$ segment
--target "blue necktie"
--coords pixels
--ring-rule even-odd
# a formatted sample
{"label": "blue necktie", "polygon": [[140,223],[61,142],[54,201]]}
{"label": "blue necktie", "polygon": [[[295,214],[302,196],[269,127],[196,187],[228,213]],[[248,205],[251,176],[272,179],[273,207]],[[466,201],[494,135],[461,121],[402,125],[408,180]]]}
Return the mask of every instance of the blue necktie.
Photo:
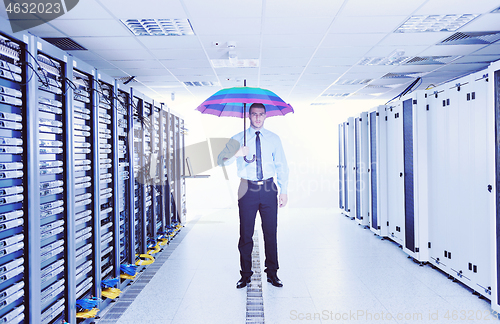
{"label": "blue necktie", "polygon": [[262,163],[261,154],[261,147],[260,136],[259,138],[260,131],[257,131],[256,134],[256,168],[257,178],[258,180],[262,180],[263,178]]}

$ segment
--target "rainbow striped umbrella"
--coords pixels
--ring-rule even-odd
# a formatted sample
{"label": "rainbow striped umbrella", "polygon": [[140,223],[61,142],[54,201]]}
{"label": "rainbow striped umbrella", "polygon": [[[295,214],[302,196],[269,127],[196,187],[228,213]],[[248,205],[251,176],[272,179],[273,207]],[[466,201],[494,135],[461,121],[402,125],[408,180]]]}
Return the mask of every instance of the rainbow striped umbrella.
{"label": "rainbow striped umbrella", "polygon": [[[294,111],[291,105],[286,103],[277,95],[272,91],[260,88],[246,87],[246,79],[243,87],[237,87],[222,89],[211,96],[195,109],[202,113],[207,114],[211,114],[217,116],[226,116],[244,118],[244,144],[246,147],[246,124],[247,104],[262,103],[266,108],[266,117],[279,116],[283,116]],[[249,163],[255,161],[255,154],[252,160],[248,160],[244,157],[245,161]]]}
{"label": "rainbow striped umbrella", "polygon": [[246,87],[234,87],[220,90],[208,98],[200,105],[195,109],[205,114],[211,114],[217,116],[224,116],[237,117],[241,118],[246,117],[246,104],[261,103],[266,106],[266,117],[277,116],[282,116],[294,111],[293,110],[292,106],[286,103],[277,95],[272,91],[260,88]]}

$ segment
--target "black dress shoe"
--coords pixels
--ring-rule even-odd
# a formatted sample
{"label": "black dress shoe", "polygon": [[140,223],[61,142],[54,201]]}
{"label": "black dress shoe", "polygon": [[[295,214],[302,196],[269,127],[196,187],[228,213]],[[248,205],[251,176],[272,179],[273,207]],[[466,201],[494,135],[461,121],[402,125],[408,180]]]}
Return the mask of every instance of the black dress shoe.
{"label": "black dress shoe", "polygon": [[267,278],[267,282],[271,283],[273,286],[278,287],[283,287],[283,285],[280,279],[275,275],[269,275]]}
{"label": "black dress shoe", "polygon": [[243,288],[248,284],[251,282],[251,277],[241,277],[241,278],[237,283],[236,288],[239,289]]}

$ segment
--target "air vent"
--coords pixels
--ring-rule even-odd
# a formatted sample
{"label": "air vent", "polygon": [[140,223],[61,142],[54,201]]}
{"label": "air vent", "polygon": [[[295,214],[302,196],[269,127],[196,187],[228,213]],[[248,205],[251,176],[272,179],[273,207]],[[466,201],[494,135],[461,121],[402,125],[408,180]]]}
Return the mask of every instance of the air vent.
{"label": "air vent", "polygon": [[197,81],[193,82],[184,82],[184,83],[186,86],[195,87],[215,86],[219,86],[219,83],[215,82],[200,82]]}
{"label": "air vent", "polygon": [[429,32],[455,31],[476,18],[479,14],[450,14],[446,15],[418,15],[412,16],[399,27],[395,31],[395,33]]}
{"label": "air vent", "polygon": [[441,42],[437,45],[459,45],[480,44],[490,44],[495,42],[500,39],[500,31],[491,31],[489,32],[458,32],[452,35]]}
{"label": "air vent", "polygon": [[129,79],[132,77],[128,76],[126,77],[112,77],[115,79],[123,83],[124,82],[129,81],[129,83],[134,83],[138,82],[135,78],[131,80]]}
{"label": "air vent", "polygon": [[427,73],[417,72],[407,72],[405,73],[388,73],[381,77],[383,78],[381,79],[398,78],[413,78],[421,76]]}
{"label": "air vent", "polygon": [[183,36],[194,35],[194,32],[190,23],[188,19],[128,19],[126,20],[121,20],[134,35],[139,36]]}
{"label": "air vent", "polygon": [[443,64],[447,63],[451,61],[453,57],[451,56],[425,56],[419,57],[421,56],[416,56],[405,62],[405,65],[426,65]]}
{"label": "air vent", "polygon": [[350,95],[350,93],[324,93],[326,94],[322,94],[322,96],[331,97],[346,97]]}
{"label": "air vent", "polygon": [[82,50],[88,50],[71,39],[66,37],[61,37],[63,38],[42,38],[46,41],[61,49],[65,51]]}

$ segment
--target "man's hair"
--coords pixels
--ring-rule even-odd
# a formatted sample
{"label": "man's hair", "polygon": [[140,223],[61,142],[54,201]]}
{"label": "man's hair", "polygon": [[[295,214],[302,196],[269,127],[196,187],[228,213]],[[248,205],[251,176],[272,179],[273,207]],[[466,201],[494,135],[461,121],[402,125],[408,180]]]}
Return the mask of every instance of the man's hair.
{"label": "man's hair", "polygon": [[266,111],[265,105],[261,103],[254,103],[250,106],[249,111],[249,115],[251,112],[252,108],[261,108],[265,110]]}

